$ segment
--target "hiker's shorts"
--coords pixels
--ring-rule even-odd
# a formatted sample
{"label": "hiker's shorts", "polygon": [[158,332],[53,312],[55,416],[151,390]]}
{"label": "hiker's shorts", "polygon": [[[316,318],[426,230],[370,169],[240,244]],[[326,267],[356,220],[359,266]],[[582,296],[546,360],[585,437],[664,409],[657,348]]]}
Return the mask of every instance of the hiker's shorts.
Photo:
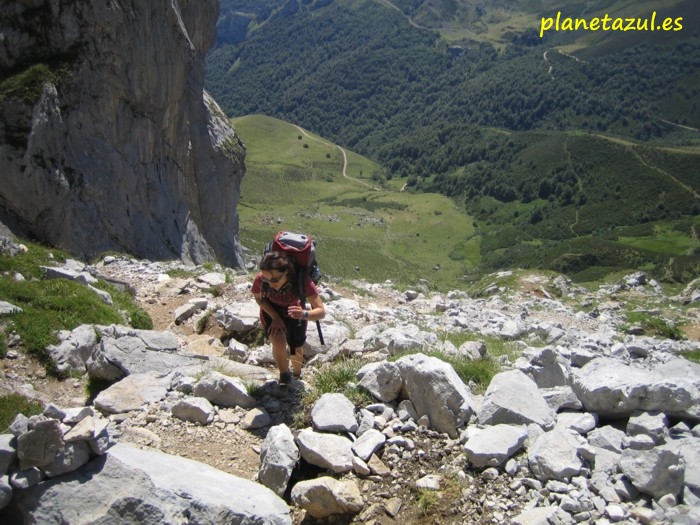
{"label": "hiker's shorts", "polygon": [[[273,304],[273,306],[284,322],[286,329],[286,335],[287,343],[290,349],[290,354],[294,354],[296,348],[303,346],[306,340],[306,334],[308,323],[306,320],[299,320],[288,317],[283,309]],[[266,335],[269,339],[268,331],[272,321],[271,317],[261,309],[260,312],[260,319]]]}

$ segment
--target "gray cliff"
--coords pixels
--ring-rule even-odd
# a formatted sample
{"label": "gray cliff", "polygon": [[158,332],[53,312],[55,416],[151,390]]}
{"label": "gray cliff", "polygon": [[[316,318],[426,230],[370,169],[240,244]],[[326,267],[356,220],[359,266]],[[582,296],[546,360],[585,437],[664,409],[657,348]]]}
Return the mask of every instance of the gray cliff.
{"label": "gray cliff", "polygon": [[231,267],[241,266],[237,206],[244,169],[244,146],[216,103],[204,91],[204,56],[214,41],[219,5],[218,0],[123,0],[112,2],[100,0],[25,0],[6,3],[0,13],[0,220],[19,233],[89,258],[111,249],[150,259],[177,259],[198,264],[215,259]]}

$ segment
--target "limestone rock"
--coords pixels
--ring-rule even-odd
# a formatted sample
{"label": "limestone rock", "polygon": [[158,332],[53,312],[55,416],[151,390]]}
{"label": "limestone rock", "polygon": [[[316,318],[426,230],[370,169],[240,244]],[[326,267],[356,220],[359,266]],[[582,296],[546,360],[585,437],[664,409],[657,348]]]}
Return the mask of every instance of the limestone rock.
{"label": "limestone rock", "polygon": [[300,507],[304,509],[313,517],[319,519],[338,514],[356,513],[363,509],[364,501],[356,484],[352,481],[340,481],[327,476],[297,483],[292,490],[292,500]]}
{"label": "limestone rock", "polygon": [[[121,251],[152,259],[179,259],[196,263],[217,259],[232,267],[242,266],[242,253],[238,238],[237,206],[243,172],[244,146],[219,107],[204,91],[204,56],[214,41],[218,4],[216,0],[193,2],[157,0],[114,3],[92,0],[85,2],[17,2],[3,6],[0,68],[26,75],[29,69],[43,76],[43,89],[31,98],[3,97],[0,107],[4,127],[0,139],[1,206],[29,235],[76,253],[91,256],[108,250]],[[63,64],[50,72],[44,64]]]}
{"label": "limestone rock", "polygon": [[260,467],[258,478],[262,484],[274,491],[278,496],[282,497],[286,490],[293,471],[299,460],[300,454],[290,430],[284,423],[270,428],[261,448],[260,459]]}
{"label": "limestone rock", "polygon": [[509,458],[522,447],[527,437],[527,432],[523,427],[519,427],[508,425],[498,424],[482,430],[477,434],[466,442],[464,446],[467,456],[472,464],[479,468],[487,466],[500,466]]}
{"label": "limestone rock", "polygon": [[432,425],[441,432],[445,432],[453,438],[458,435],[457,429],[468,421],[474,412],[475,408],[473,397],[468,388],[450,365],[436,358],[430,357],[420,353],[403,357],[395,361],[402,375],[404,396],[411,400],[416,410],[420,416],[427,415],[430,419]]}
{"label": "limestone rock", "polygon": [[536,383],[522,372],[517,370],[498,373],[492,380],[486,392],[482,406],[478,413],[479,423],[492,425],[500,423],[507,424],[527,424],[534,423],[545,429],[553,428],[554,424],[554,414],[538,389]]}
{"label": "limestone rock", "polygon": [[119,525],[125,523],[138,523],[142,525],[159,525],[163,523],[180,523],[183,516],[189,516],[190,521],[223,525],[231,523],[269,523],[275,525],[291,525],[289,509],[282,499],[261,485],[225,473],[195,461],[154,451],[118,444],[111,448],[109,453],[94,460],[80,470],[23,490],[16,490],[13,503],[25,523],[95,523]]}

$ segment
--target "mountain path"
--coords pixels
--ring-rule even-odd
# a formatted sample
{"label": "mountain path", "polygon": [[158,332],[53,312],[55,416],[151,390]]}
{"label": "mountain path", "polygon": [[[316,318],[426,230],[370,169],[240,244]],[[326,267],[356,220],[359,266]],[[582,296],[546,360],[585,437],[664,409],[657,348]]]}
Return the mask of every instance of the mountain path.
{"label": "mountain path", "polygon": [[636,148],[631,148],[632,153],[639,161],[643,165],[659,173],[668,177],[674,182],[693,195],[696,200],[700,200],[700,194],[690,186],[682,182],[670,173],[654,165],[649,162],[638,152]]}
{"label": "mountain path", "polygon": [[294,126],[305,136],[310,139],[331,147],[336,146],[340,151],[343,157],[343,161],[342,176],[345,178],[353,181],[363,185],[373,190],[381,191],[381,188],[374,186],[359,179],[347,175],[347,169],[348,163],[346,151],[342,147],[310,135],[304,129],[299,126],[295,124]]}

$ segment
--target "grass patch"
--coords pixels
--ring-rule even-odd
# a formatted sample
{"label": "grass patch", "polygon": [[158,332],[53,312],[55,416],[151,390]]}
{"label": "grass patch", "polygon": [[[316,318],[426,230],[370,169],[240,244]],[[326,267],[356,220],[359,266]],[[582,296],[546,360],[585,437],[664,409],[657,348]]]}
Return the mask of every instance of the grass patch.
{"label": "grass patch", "polygon": [[6,433],[17,415],[21,413],[27,417],[43,413],[43,408],[40,402],[28,398],[19,394],[14,393],[0,395],[0,433]]}
{"label": "grass patch", "polygon": [[304,392],[301,401],[302,410],[295,414],[293,428],[303,428],[310,425],[310,412],[313,405],[324,393],[342,393],[356,406],[363,406],[376,401],[366,390],[356,386],[357,374],[361,367],[365,365],[366,361],[354,358],[344,358],[339,360],[321,365],[316,372],[312,380],[312,388]]}
{"label": "grass patch", "polygon": [[313,379],[314,391],[312,395],[317,399],[326,393],[332,393],[339,392],[344,394],[356,405],[362,405],[374,402],[374,399],[364,390],[356,386],[357,372],[367,363],[364,360],[352,358],[344,358],[331,363],[326,363],[319,368]]}
{"label": "grass patch", "polygon": [[468,270],[479,266],[479,246],[471,219],[454,200],[434,193],[416,194],[395,190],[392,184],[381,184],[376,180],[379,166],[365,158],[347,151],[348,164],[344,178],[342,157],[337,146],[310,139],[292,124],[257,115],[234,119],[235,127],[248,146],[246,159],[247,173],[242,182],[239,211],[241,243],[259,254],[277,231],[283,229],[308,232],[318,241],[318,258],[325,280],[361,278],[370,282],[382,282],[388,279],[404,287],[424,282],[432,289],[451,290]]}
{"label": "grass patch", "polygon": [[183,268],[173,268],[167,270],[166,273],[170,278],[189,278],[194,276],[194,272],[192,270],[188,270]]}
{"label": "grass patch", "polygon": [[[56,375],[55,367],[46,350],[47,346],[57,343],[56,332],[60,330],[71,330],[83,324],[97,324],[104,325],[129,323],[133,328],[152,329],[153,325],[149,315],[135,304],[131,296],[102,281],[96,285],[111,294],[114,305],[108,305],[93,291],[81,284],[67,279],[42,280],[43,271],[41,267],[57,261],[65,261],[66,255],[60,252],[56,252],[37,244],[27,243],[28,251],[12,257],[4,255],[0,257],[0,270],[4,275],[0,280],[0,298],[22,309],[6,317],[5,334],[16,331],[21,340],[24,350],[43,364],[49,373]],[[13,278],[18,272],[26,279],[20,281]]]}
{"label": "grass patch", "polygon": [[693,362],[698,363],[700,364],[700,350],[694,350],[696,351],[685,352],[679,355]]}
{"label": "grass patch", "polygon": [[422,515],[426,517],[432,515],[440,503],[440,498],[438,493],[434,490],[421,488],[423,489],[418,489],[415,500],[416,504]]}
{"label": "grass patch", "polygon": [[246,391],[250,396],[255,398],[260,399],[263,395],[264,390],[260,384],[252,381],[245,381],[244,384]]}
{"label": "grass patch", "polygon": [[59,330],[71,330],[83,324],[120,324],[124,321],[117,311],[104,303],[94,292],[79,283],[62,279],[43,281],[23,281],[19,282],[9,279],[1,279],[0,284],[0,296],[23,310],[9,316],[9,326],[19,334],[25,350],[47,366],[47,370],[53,371],[46,347],[57,342],[55,332]]}
{"label": "grass patch", "polygon": [[126,318],[126,322],[135,329],[153,330],[153,322],[149,314],[135,303],[131,294],[122,291],[110,284],[103,282],[98,282],[96,287],[108,292],[112,297],[114,304],[118,311],[123,312]]}
{"label": "grass patch", "polygon": [[656,336],[676,340],[682,340],[685,334],[677,327],[660,317],[643,312],[631,312],[627,314],[627,322],[626,329],[633,325],[640,325],[644,331],[644,335],[651,336]]}
{"label": "grass patch", "polygon": [[442,479],[439,490],[427,489],[423,488],[415,489],[415,504],[423,517],[432,522],[440,522],[440,517],[446,517],[452,515],[455,510],[450,506],[445,506],[443,502],[449,502],[458,501],[461,497],[463,485],[455,474],[450,473],[442,475]]}

